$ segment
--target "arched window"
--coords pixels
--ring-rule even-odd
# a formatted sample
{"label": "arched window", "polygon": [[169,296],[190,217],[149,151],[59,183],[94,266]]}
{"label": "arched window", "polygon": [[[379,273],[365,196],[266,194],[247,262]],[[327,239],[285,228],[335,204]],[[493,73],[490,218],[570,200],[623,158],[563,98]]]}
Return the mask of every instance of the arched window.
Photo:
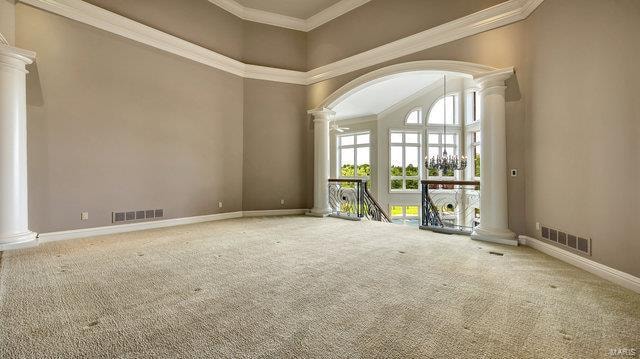
{"label": "arched window", "polygon": [[456,117],[455,95],[449,95],[445,98],[441,98],[434,103],[430,110],[428,118],[428,124],[444,124],[445,100],[446,98],[446,118],[447,124],[455,124],[457,116]]}
{"label": "arched window", "polygon": [[411,125],[418,124],[422,124],[422,108],[415,108],[408,113],[405,119],[405,124]]}

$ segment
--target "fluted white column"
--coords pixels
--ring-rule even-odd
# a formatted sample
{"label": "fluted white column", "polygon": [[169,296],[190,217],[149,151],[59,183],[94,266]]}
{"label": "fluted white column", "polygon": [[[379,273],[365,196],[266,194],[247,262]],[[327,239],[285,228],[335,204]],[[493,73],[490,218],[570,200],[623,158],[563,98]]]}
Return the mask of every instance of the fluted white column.
{"label": "fluted white column", "polygon": [[328,195],[328,182],[330,175],[330,122],[335,113],[328,109],[321,109],[308,111],[313,116],[314,126],[314,206],[309,215],[320,216],[327,216],[331,211]]}
{"label": "fluted white column", "polygon": [[506,86],[505,82],[513,73],[513,69],[506,69],[484,76],[477,80],[480,87],[481,112],[481,190],[480,199],[481,223],[472,234],[473,239],[489,241],[504,244],[517,245],[518,243],[513,232],[509,229],[508,218],[507,179],[508,174],[507,165],[506,140],[505,95]]}
{"label": "fluted white column", "polygon": [[29,230],[28,221],[27,143],[26,110],[26,65],[32,63],[36,53],[2,44],[0,44],[0,251],[36,242],[36,235]]}

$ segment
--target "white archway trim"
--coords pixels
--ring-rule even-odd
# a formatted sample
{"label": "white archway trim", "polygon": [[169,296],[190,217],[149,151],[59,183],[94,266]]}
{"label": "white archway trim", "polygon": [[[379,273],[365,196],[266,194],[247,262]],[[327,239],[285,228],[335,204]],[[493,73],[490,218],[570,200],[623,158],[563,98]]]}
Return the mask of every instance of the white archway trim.
{"label": "white archway trim", "polygon": [[498,72],[509,71],[513,72],[513,68],[505,69],[498,69],[488,66],[467,62],[444,60],[424,60],[404,63],[393,65],[376,70],[355,79],[338,89],[325,100],[318,108],[326,108],[333,109],[340,103],[353,94],[373,84],[390,79],[397,75],[415,72],[435,72],[448,75],[465,77],[471,79],[478,79],[492,74]]}
{"label": "white archway trim", "polygon": [[303,85],[309,85],[421,51],[430,48],[522,20],[529,16],[544,0],[509,0],[489,8],[427,30],[315,69],[305,72],[247,64],[129,19],[80,0],[18,0],[21,2],[80,22],[97,28],[200,63],[241,77],[255,79]]}

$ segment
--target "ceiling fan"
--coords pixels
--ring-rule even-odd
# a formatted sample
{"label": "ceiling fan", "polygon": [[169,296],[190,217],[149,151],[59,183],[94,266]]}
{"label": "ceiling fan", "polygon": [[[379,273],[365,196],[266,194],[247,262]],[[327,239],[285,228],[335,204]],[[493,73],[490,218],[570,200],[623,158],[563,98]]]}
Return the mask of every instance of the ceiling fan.
{"label": "ceiling fan", "polygon": [[350,128],[344,127],[340,127],[337,122],[333,121],[330,128],[332,131],[336,131],[342,133],[349,129]]}

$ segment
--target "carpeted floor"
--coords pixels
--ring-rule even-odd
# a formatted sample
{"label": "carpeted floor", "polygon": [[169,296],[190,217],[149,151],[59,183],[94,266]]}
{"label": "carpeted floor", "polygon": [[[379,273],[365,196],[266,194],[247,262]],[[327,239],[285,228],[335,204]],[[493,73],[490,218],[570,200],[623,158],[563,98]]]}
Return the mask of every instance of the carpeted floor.
{"label": "carpeted floor", "polygon": [[152,357],[251,358],[607,358],[611,348],[640,348],[640,296],[531,249],[492,245],[463,237],[440,235],[406,226],[303,217],[248,218],[46,244],[36,248],[3,253],[0,265],[0,358],[60,358],[89,357],[148,358]]}

